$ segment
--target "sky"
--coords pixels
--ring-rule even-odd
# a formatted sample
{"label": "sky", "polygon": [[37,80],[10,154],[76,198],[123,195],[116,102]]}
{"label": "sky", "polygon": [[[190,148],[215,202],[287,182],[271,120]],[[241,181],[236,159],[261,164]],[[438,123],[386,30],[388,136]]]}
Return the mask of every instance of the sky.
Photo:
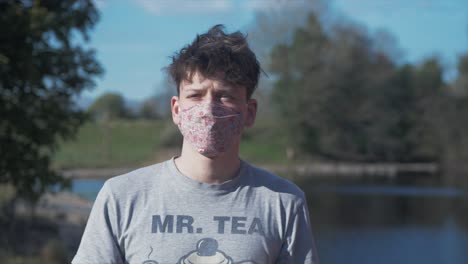
{"label": "sky", "polygon": [[[91,41],[87,44],[97,50],[97,58],[105,70],[104,75],[96,79],[96,89],[82,93],[83,97],[95,98],[107,92],[121,93],[127,99],[141,101],[159,92],[165,75],[163,68],[171,62],[170,56],[192,41],[196,35],[206,32],[214,24],[225,24],[227,31],[241,31],[247,34],[254,20],[256,12],[273,8],[279,4],[300,6],[305,0],[131,0],[95,0],[102,17],[91,33]],[[468,53],[468,1],[463,0],[333,0],[331,6],[337,16],[343,16],[364,26],[371,32],[384,29],[394,35],[399,46],[403,52],[404,62],[417,63],[432,55],[439,56],[449,71],[448,78],[454,75],[456,58],[460,53]]]}

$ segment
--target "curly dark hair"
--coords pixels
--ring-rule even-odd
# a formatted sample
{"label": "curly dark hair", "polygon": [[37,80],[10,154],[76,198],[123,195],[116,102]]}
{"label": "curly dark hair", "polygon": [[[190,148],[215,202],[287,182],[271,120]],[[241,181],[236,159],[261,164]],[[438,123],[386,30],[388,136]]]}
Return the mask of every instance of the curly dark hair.
{"label": "curly dark hair", "polygon": [[206,78],[215,79],[220,79],[229,84],[246,88],[247,99],[251,97],[257,85],[261,69],[258,61],[255,55],[249,47],[246,40],[246,36],[239,31],[229,34],[224,33],[224,25],[216,25],[207,32],[197,36],[193,42],[182,49],[172,57],[172,62],[166,69],[169,74],[176,85],[178,94],[180,93],[180,84],[183,80],[187,80],[191,81],[194,73],[198,72]]}

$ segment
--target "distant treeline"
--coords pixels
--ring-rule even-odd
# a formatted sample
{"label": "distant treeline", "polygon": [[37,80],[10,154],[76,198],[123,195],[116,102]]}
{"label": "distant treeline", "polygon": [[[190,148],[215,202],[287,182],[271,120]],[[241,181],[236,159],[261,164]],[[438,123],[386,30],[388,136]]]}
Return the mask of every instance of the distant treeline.
{"label": "distant treeline", "polygon": [[165,119],[169,116],[170,110],[170,100],[171,94],[169,93],[159,94],[148,98],[140,102],[129,103],[121,94],[113,92],[108,92],[96,98],[92,104],[86,109],[92,120],[102,122],[120,119],[139,119],[156,120]]}

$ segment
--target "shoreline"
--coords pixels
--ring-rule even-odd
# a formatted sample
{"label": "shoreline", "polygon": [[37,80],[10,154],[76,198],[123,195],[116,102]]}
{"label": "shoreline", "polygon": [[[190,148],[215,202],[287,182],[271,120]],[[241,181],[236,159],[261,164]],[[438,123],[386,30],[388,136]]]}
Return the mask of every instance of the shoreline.
{"label": "shoreline", "polygon": [[[294,175],[294,177],[334,177],[338,176],[349,177],[363,177],[374,176],[379,177],[394,178],[401,175],[424,175],[433,176],[440,173],[440,166],[435,163],[361,163],[339,162],[312,162],[310,163],[278,165],[272,164],[253,164],[256,166],[281,175]],[[108,179],[112,177],[124,174],[134,170],[149,165],[142,165],[142,166],[114,168],[83,168],[60,170],[60,172],[65,178],[74,179]]]}

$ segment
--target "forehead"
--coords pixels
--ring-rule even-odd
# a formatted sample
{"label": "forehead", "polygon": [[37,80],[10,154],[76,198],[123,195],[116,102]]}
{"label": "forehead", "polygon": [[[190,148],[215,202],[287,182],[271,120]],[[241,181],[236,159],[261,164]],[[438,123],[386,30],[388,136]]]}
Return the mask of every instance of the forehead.
{"label": "forehead", "polygon": [[243,93],[246,90],[245,87],[233,85],[223,80],[222,75],[216,78],[208,78],[197,72],[195,72],[190,81],[190,74],[189,78],[181,81],[180,86],[181,91],[196,90],[201,90],[210,89],[237,92]]}

